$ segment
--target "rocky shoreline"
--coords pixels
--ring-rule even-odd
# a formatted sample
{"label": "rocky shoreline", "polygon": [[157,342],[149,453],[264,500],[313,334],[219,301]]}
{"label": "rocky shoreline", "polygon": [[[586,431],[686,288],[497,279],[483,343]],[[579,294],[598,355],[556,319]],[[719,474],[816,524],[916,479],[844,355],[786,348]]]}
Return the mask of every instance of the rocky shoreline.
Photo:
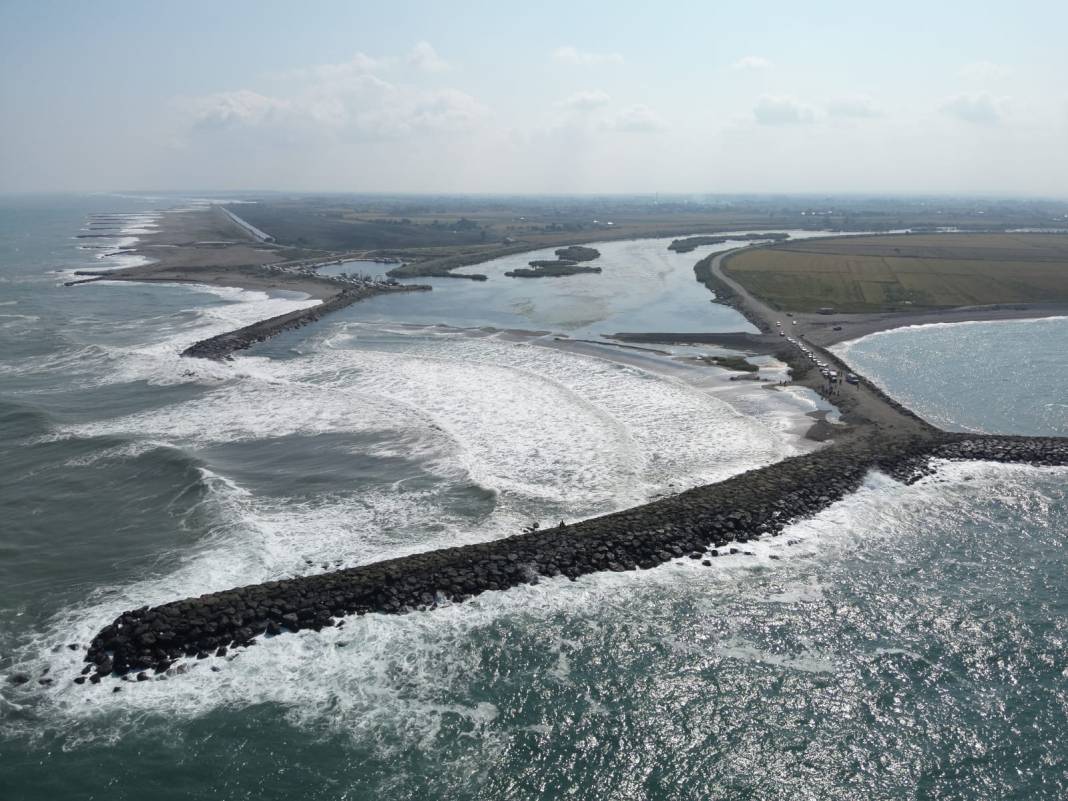
{"label": "rocky shoreline", "polygon": [[573,524],[530,530],[506,539],[423,553],[334,572],[247,586],[125,612],[100,631],[88,646],[83,672],[75,682],[96,684],[112,674],[144,680],[184,672],[205,657],[253,645],[258,637],[343,624],[344,616],[372,613],[399,614],[465,600],[488,590],[501,590],[553,576],[577,577],[595,572],[649,569],[672,560],[691,559],[710,565],[713,558],[745,554],[748,541],[780,534],[790,522],[813,515],[857,489],[869,471],[876,468],[908,484],[931,472],[930,459],[973,459],[1050,466],[1068,466],[1068,438],[1016,437],[936,433],[912,438],[872,437],[840,443],[641,506]]}

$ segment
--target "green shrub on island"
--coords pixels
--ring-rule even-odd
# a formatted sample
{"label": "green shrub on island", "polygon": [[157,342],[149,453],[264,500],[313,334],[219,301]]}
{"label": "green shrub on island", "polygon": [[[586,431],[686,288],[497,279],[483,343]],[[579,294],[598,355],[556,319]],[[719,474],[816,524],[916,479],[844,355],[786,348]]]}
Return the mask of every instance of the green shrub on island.
{"label": "green shrub on island", "polygon": [[600,253],[596,249],[577,246],[569,246],[555,251],[558,258],[554,260],[535,260],[528,262],[531,269],[520,268],[504,273],[509,277],[550,277],[571,275],[583,273],[602,273],[602,268],[582,265],[577,262],[591,260],[599,257]]}
{"label": "green shrub on island", "polygon": [[679,253],[686,253],[702,246],[721,244],[730,241],[760,241],[764,240],[781,241],[788,239],[790,234],[780,232],[757,232],[741,235],[719,236],[696,236],[673,240],[667,248]]}
{"label": "green shrub on island", "polygon": [[575,245],[558,249],[554,252],[560,260],[577,262],[590,261],[597,259],[601,254],[597,249],[593,248]]}
{"label": "green shrub on island", "polygon": [[760,368],[758,366],[748,362],[746,358],[741,356],[705,356],[704,359],[709,362],[723,368],[737,371],[750,372],[758,372]]}
{"label": "green shrub on island", "polygon": [[534,269],[520,268],[506,272],[505,275],[509,277],[523,277],[528,278],[564,276],[585,273],[602,273],[602,268],[577,264],[573,262],[555,261],[543,261],[539,262],[530,262]]}
{"label": "green shrub on island", "polygon": [[536,268],[544,268],[567,267],[573,266],[577,263],[575,260],[560,259],[556,260],[536,260],[528,262],[529,266]]}

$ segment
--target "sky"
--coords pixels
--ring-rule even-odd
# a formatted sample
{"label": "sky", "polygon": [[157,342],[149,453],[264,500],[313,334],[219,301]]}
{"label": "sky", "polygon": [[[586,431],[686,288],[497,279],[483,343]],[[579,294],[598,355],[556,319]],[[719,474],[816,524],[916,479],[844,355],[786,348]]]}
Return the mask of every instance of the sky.
{"label": "sky", "polygon": [[857,2],[553,2],[342,2],[338,0],[151,3],[0,0],[0,192],[134,189],[480,193],[918,193],[1068,197],[1068,2],[909,2],[875,5]]}

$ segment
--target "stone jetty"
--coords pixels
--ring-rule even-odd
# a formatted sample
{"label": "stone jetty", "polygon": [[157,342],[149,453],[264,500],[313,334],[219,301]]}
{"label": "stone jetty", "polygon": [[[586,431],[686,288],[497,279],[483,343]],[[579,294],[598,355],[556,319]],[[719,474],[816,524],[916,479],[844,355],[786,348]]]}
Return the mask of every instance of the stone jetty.
{"label": "stone jetty", "polygon": [[376,284],[371,286],[348,288],[314,306],[266,319],[233,331],[224,333],[195,343],[184,350],[181,356],[219,360],[227,358],[236,351],[248,348],[257,342],[263,341],[283,331],[298,328],[318,320],[325,315],[368,297],[389,292],[422,291],[430,290],[428,285],[390,285]]}
{"label": "stone jetty", "polygon": [[847,441],[644,505],[573,524],[531,530],[497,541],[432,551],[343,570],[247,586],[125,612],[98,633],[87,649],[86,665],[77,683],[98,683],[107,676],[137,673],[139,679],[183,669],[180,663],[251,645],[259,637],[332,626],[345,616],[372,613],[400,614],[467,599],[489,590],[502,590],[549,576],[577,577],[596,572],[648,569],[672,560],[693,559],[711,565],[711,559],[745,554],[746,542],[780,534],[790,522],[812,515],[857,489],[871,469],[880,470],[904,482],[912,482],[931,471],[930,459],[976,459],[1050,466],[1068,464],[1068,439],[935,433],[905,438],[874,436]]}

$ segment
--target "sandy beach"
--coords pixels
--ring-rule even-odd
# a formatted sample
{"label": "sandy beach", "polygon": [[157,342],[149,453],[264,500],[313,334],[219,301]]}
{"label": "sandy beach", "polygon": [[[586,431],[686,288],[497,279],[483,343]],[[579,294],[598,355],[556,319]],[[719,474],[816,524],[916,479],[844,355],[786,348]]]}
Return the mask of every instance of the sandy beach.
{"label": "sandy beach", "polygon": [[210,208],[168,211],[161,213],[159,227],[153,232],[136,234],[140,241],[122,253],[142,257],[150,261],[146,264],[103,273],[95,272],[84,274],[88,280],[182,283],[194,283],[264,291],[281,290],[300,292],[321,300],[327,300],[338,295],[343,288],[337,281],[278,269],[278,265],[295,263],[308,258],[308,253],[270,243],[256,242],[245,232]]}

